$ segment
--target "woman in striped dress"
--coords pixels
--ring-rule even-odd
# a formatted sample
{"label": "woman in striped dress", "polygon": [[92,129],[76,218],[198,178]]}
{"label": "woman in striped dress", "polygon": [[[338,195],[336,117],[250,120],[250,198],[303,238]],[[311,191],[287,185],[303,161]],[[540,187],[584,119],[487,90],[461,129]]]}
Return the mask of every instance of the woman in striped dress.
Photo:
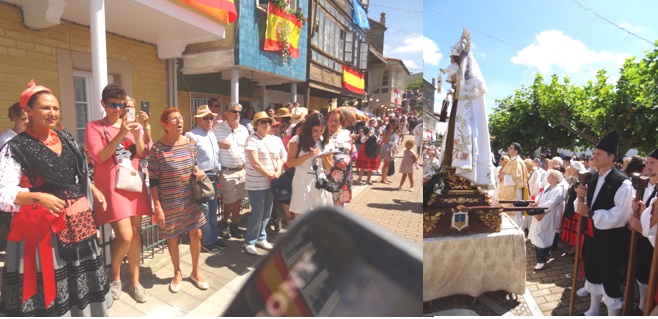
{"label": "woman in striped dress", "polygon": [[150,152],[148,168],[155,215],[161,239],[166,239],[174,270],[174,277],[169,286],[170,292],[177,293],[181,290],[182,274],[180,268],[179,250],[178,243],[180,234],[189,232],[190,246],[190,253],[192,257],[192,271],[189,278],[199,289],[204,290],[208,289],[209,285],[199,273],[199,258],[201,247],[201,227],[205,221],[201,207],[194,199],[189,182],[190,174],[195,175],[198,181],[206,174],[195,165],[196,143],[183,136],[183,119],[177,108],[166,108],[160,117],[160,121],[166,133],[164,137],[154,144]]}

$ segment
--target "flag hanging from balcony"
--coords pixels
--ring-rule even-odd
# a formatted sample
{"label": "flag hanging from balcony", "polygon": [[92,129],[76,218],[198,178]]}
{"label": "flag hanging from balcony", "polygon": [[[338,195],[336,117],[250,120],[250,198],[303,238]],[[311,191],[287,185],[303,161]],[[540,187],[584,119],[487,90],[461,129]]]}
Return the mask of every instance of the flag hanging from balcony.
{"label": "flag hanging from balcony", "polygon": [[368,30],[370,29],[368,20],[367,15],[364,9],[361,5],[358,0],[352,0],[353,8],[354,8],[353,13],[353,22],[358,26],[364,29]]}
{"label": "flag hanging from balcony", "polygon": [[346,65],[343,65],[343,88],[355,93],[362,94],[364,93],[365,83],[364,78],[364,74],[357,71],[353,69]]}
{"label": "flag hanging from balcony", "polygon": [[397,89],[394,90],[395,97],[394,102],[396,105],[400,105],[401,101],[400,96],[400,91]]}
{"label": "flag hanging from balcony", "polygon": [[283,50],[287,47],[289,56],[295,58],[299,58],[299,39],[301,34],[301,30],[304,22],[300,20],[295,15],[275,5],[271,0],[268,5],[267,25],[263,50],[268,51],[278,51]]}
{"label": "flag hanging from balcony", "polygon": [[235,5],[233,0],[181,0],[185,3],[214,17],[220,20],[225,22],[230,23],[234,22],[237,18],[237,13]]}

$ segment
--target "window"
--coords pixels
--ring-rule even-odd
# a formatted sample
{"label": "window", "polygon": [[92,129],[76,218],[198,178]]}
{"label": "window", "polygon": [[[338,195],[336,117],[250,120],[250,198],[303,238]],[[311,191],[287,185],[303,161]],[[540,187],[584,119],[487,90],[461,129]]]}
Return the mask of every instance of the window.
{"label": "window", "polygon": [[[84,138],[86,131],[86,124],[90,121],[92,116],[95,116],[91,108],[102,108],[98,101],[102,100],[99,91],[96,95],[91,91],[92,77],[92,72],[78,71],[74,70],[73,73],[74,94],[75,104],[76,128],[75,137],[77,142],[80,146],[84,145]],[[107,84],[114,83],[114,75],[108,75]],[[103,110],[101,116],[105,115]],[[94,113],[98,115],[98,111]]]}
{"label": "window", "polygon": [[[256,0],[256,6],[261,8],[267,10],[269,0]],[[297,0],[290,0],[287,5],[286,8],[287,9],[294,8],[294,9],[298,8],[297,2],[299,1]]]}
{"label": "window", "polygon": [[382,86],[389,86],[390,70],[384,70],[384,72],[382,78]]}
{"label": "window", "polygon": [[368,47],[369,47],[368,43],[364,42],[361,42],[360,46],[360,50],[358,68],[363,70],[367,69],[368,51]]}
{"label": "window", "polygon": [[74,86],[75,109],[76,123],[76,140],[80,145],[84,145],[84,140],[86,129],[86,125],[89,121],[89,115],[90,103],[91,101],[89,96],[91,77],[91,73],[85,72],[74,72],[74,78],[73,76]]}
{"label": "window", "polygon": [[345,41],[344,60],[346,64],[352,65],[354,60],[353,54],[354,38],[354,33],[348,30],[345,34]]}

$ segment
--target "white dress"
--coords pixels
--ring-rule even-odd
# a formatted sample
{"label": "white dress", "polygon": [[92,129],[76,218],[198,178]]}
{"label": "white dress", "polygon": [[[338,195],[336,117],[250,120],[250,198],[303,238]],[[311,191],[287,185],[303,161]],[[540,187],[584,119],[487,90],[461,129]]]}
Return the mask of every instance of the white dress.
{"label": "white dress", "polygon": [[[295,173],[292,182],[292,192],[290,206],[290,211],[297,214],[302,214],[319,207],[333,206],[332,194],[325,190],[320,190],[315,187],[316,177],[315,173],[312,168],[313,159],[309,159],[295,167]],[[299,136],[295,135],[289,142],[299,143]],[[322,162],[319,158],[318,161],[319,169],[323,169]],[[306,154],[306,151],[300,150],[299,156]]]}

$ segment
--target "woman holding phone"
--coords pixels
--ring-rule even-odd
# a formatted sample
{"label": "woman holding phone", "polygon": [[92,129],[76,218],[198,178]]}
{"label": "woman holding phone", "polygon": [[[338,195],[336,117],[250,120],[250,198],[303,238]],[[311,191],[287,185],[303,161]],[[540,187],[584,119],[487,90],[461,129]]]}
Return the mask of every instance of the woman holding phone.
{"label": "woman holding phone", "polygon": [[318,207],[333,206],[332,194],[326,190],[315,188],[316,176],[316,170],[324,171],[333,167],[333,158],[332,154],[320,155],[328,144],[329,139],[329,135],[325,128],[327,124],[323,115],[319,113],[308,116],[300,134],[293,137],[289,142],[288,157],[286,163],[289,168],[296,167],[294,176],[292,182],[292,193],[290,207],[290,212],[296,217]]}
{"label": "woman holding phone", "polygon": [[141,246],[141,227],[142,215],[151,215],[151,207],[146,187],[142,185],[143,192],[133,192],[115,188],[117,173],[119,166],[136,170],[140,170],[140,159],[145,159],[148,154],[148,146],[142,133],[142,127],[139,123],[127,121],[125,97],[125,91],[116,84],[109,84],[102,92],[102,98],[101,103],[107,115],[102,119],[88,123],[85,138],[85,144],[88,154],[94,159],[94,181],[96,186],[104,195],[107,200],[107,207],[104,211],[99,203],[95,203],[94,208],[96,223],[99,226],[109,222],[116,236],[111,245],[111,261],[110,288],[112,295],[115,300],[120,298],[122,291],[120,269],[124,256],[128,255],[128,262],[131,278],[131,292],[135,300],[141,303],[146,301],[146,292],[139,282],[139,270]]}

